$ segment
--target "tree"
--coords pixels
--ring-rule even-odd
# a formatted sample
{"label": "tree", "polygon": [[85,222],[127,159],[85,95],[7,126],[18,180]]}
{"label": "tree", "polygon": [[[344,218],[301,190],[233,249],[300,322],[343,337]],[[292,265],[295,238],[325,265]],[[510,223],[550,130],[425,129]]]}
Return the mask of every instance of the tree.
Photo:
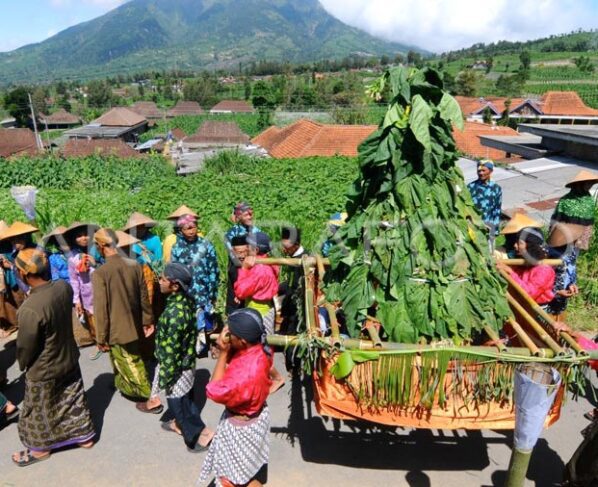
{"label": "tree", "polygon": [[531,56],[529,52],[530,51],[525,50],[520,53],[519,57],[521,65],[522,70],[524,71],[528,71],[530,67],[531,63]]}
{"label": "tree", "polygon": [[4,105],[9,114],[16,119],[16,124],[21,127],[29,126],[30,116],[29,97],[27,88],[21,86],[16,88],[8,93],[5,97],[4,101]]}
{"label": "tree", "polygon": [[494,62],[494,60],[492,56],[489,56],[486,60],[486,74],[490,73],[491,69],[492,70]]}
{"label": "tree", "polygon": [[525,82],[525,78],[520,73],[513,75],[500,75],[496,82],[495,86],[497,91],[500,96],[515,97],[520,95],[523,90]]}
{"label": "tree", "polygon": [[581,56],[573,59],[576,66],[580,71],[588,73],[592,73],[594,71],[595,67],[592,63],[590,57],[588,56]]}
{"label": "tree", "polygon": [[217,79],[212,75],[208,73],[203,73],[200,79],[195,79],[185,82],[183,89],[184,99],[191,101],[196,101],[203,107],[210,107],[216,104],[218,100],[217,94],[219,85]]}
{"label": "tree", "polygon": [[47,114],[48,110],[48,107],[46,102],[46,98],[47,94],[45,89],[39,87],[34,90],[32,97],[32,101],[35,113],[38,118],[40,114]]}
{"label": "tree", "polygon": [[459,73],[455,81],[455,93],[459,95],[471,97],[476,96],[477,91],[478,87],[478,76],[472,69],[467,69]]}
{"label": "tree", "polygon": [[64,96],[59,96],[57,100],[57,105],[65,110],[69,112],[73,109],[68,99],[68,97]]}
{"label": "tree", "polygon": [[112,97],[112,91],[109,85],[105,81],[93,80],[88,83],[87,88],[87,100],[89,107],[98,108],[105,108],[111,105]]}
{"label": "tree", "polygon": [[268,127],[270,123],[271,114],[276,107],[275,98],[269,85],[263,81],[258,81],[253,88],[252,104],[258,110],[258,128],[262,130]]}
{"label": "tree", "polygon": [[244,80],[244,96],[245,100],[249,100],[251,98],[252,92],[252,88],[250,80],[246,77]]}
{"label": "tree", "polygon": [[482,115],[483,122],[487,124],[491,124],[493,120],[493,115],[494,115],[491,109],[488,106],[483,110]]}
{"label": "tree", "polygon": [[56,85],[56,91],[57,95],[61,95],[63,96],[67,95],[68,92],[66,84],[65,85],[64,81],[59,81]]}
{"label": "tree", "polygon": [[380,63],[382,66],[386,66],[390,63],[390,59],[388,55],[385,54],[380,57]]}

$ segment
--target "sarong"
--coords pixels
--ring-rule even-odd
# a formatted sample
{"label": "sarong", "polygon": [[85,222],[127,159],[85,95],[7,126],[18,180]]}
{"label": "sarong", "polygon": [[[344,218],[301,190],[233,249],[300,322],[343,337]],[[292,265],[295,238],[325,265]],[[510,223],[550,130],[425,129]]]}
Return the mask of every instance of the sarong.
{"label": "sarong", "polygon": [[252,480],[268,462],[269,452],[270,413],[266,404],[258,417],[246,421],[235,418],[227,410],[223,413],[205,460],[202,469],[198,482],[206,482],[211,475],[215,475],[215,484],[218,487],[222,486],[219,478],[223,477],[235,484],[245,484]]}
{"label": "sarong", "polygon": [[[176,383],[170,388],[165,391],[167,397],[176,398],[182,397],[189,393],[192,389],[195,377],[195,369],[188,369],[182,371],[180,376]],[[151,391],[151,397],[158,396],[160,392],[159,379],[160,363],[155,368]]]}
{"label": "sarong", "polygon": [[90,440],[96,435],[88,407],[82,377],[78,365],[74,371],[61,378],[47,381],[35,381],[25,380],[25,392],[18,423],[18,430],[21,441],[26,447],[33,451],[46,451],[86,442]]}
{"label": "sarong", "polygon": [[84,347],[96,344],[95,337],[95,328],[93,315],[86,310],[84,312],[83,323],[79,318],[74,308],[72,312],[73,328],[73,334],[76,342],[79,347]]}
{"label": "sarong", "polygon": [[138,342],[134,342],[124,345],[110,345],[110,358],[115,376],[115,387],[126,396],[131,398],[148,399],[150,396],[151,388],[146,369],[140,354]]}
{"label": "sarong", "polygon": [[274,333],[274,329],[276,313],[274,306],[263,316],[263,324],[267,334],[269,335],[273,335]]}

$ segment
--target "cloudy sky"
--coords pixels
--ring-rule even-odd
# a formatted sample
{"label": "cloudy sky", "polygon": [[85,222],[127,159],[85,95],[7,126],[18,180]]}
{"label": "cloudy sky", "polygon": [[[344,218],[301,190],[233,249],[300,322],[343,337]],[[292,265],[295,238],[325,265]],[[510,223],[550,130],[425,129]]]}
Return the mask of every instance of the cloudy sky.
{"label": "cloudy sky", "polygon": [[[503,39],[524,40],[570,31],[579,28],[598,28],[598,0],[360,0],[319,0],[328,11],[346,23],[363,29],[375,35],[391,40],[414,45],[437,52],[468,46],[476,42],[489,42]],[[70,26],[94,18],[122,3],[126,0],[2,0],[3,14],[0,18],[0,52],[12,50],[26,44],[43,40]]]}

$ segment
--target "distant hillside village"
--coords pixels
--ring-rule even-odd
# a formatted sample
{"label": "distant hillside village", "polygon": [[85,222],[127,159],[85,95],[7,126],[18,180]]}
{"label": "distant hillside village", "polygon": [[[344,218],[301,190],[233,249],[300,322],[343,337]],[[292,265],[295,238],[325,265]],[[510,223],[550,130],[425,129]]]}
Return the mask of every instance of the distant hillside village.
{"label": "distant hillside village", "polygon": [[[477,50],[445,54],[433,61],[416,52],[376,58],[348,58],[341,62],[321,62],[294,66],[277,63],[255,63],[234,73],[151,72],[86,82],[57,82],[48,86],[18,87],[6,91],[3,97],[4,118],[0,110],[0,158],[51,153],[64,158],[94,156],[102,157],[143,158],[147,154],[161,154],[175,165],[180,175],[201,171],[205,160],[223,151],[234,151],[256,157],[293,158],[340,156],[356,157],[359,146],[376,128],[385,111],[385,100],[374,103],[365,96],[365,90],[389,65],[404,64],[419,67],[430,65],[442,73],[447,89],[455,96],[465,119],[464,129],[453,132],[466,178],[476,176],[470,171],[478,159],[491,159],[507,172],[497,171],[496,177],[509,179],[510,188],[518,187],[514,177],[533,174],[544,193],[518,194],[512,198],[513,208],[508,207],[510,189],[506,189],[507,212],[529,204],[525,211],[550,211],[540,202],[558,196],[549,188],[540,185],[543,170],[547,177],[555,177],[551,172],[573,165],[596,164],[595,147],[598,143],[598,95],[587,88],[595,77],[592,58],[583,56],[563,61],[544,61],[542,52],[499,52],[498,47],[486,46]],[[544,76],[558,81],[544,83]],[[566,83],[557,80],[562,76],[571,81]],[[476,56],[476,52],[495,55]]]}

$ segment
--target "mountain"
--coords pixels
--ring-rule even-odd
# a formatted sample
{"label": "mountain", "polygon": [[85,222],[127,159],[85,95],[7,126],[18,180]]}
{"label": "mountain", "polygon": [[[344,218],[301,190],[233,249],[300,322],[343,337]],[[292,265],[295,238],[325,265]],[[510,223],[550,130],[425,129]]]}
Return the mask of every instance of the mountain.
{"label": "mountain", "polygon": [[7,53],[0,53],[0,83],[43,81],[71,78],[105,77],[127,72],[167,69],[214,69],[232,67],[236,68],[239,64],[262,59],[297,62],[339,58],[352,54],[373,55],[404,53],[413,47],[384,41],[343,23],[327,13],[317,0],[132,0],[100,17],[71,27],[40,43],[29,45]]}

